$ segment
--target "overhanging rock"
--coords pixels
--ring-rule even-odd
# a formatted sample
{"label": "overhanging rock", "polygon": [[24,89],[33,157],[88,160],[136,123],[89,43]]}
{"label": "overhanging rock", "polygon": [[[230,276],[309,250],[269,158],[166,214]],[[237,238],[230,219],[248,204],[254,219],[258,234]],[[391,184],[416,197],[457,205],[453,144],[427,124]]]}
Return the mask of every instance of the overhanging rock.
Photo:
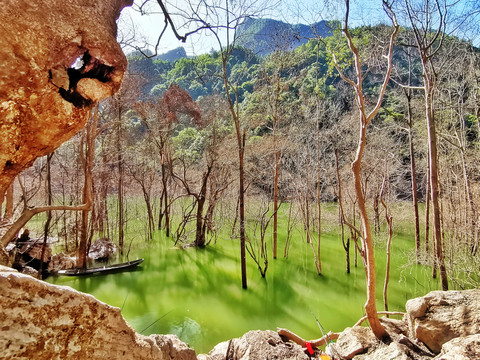
{"label": "overhanging rock", "polygon": [[32,164],[35,159],[51,152],[83,127],[95,102],[113,94],[119,89],[127,64],[126,58],[116,40],[116,21],[122,8],[131,4],[132,0],[23,0],[4,0],[0,7],[0,102],[0,192],[1,195],[18,173]]}

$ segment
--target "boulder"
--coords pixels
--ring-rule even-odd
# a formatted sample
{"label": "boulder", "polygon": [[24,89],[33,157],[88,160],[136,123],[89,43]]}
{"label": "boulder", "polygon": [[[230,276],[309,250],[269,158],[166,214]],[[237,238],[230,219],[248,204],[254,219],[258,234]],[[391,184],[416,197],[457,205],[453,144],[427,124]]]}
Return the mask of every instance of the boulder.
{"label": "boulder", "polygon": [[93,242],[90,247],[88,255],[89,258],[95,260],[107,260],[116,253],[116,248],[115,244],[106,238],[100,238]]}
{"label": "boulder", "polygon": [[336,343],[335,347],[337,351],[341,358],[348,359],[352,359],[355,355],[368,352],[369,349],[375,348],[379,346],[380,342],[373,333],[370,328],[360,326],[356,326],[351,328],[346,328],[339,336]]}
{"label": "boulder", "polygon": [[53,255],[49,263],[48,268],[48,272],[54,274],[58,272],[60,270],[65,270],[74,268],[76,265],[76,258],[74,257],[69,256],[63,253],[58,253],[54,255]]}
{"label": "boulder", "polygon": [[277,359],[307,360],[310,358],[305,354],[305,349],[298,345],[291,342],[284,342],[276,332],[268,330],[266,331],[255,330],[245,334],[240,338],[233,339],[219,344],[207,355],[199,355],[198,360],[254,360]]}
{"label": "boulder", "polygon": [[0,266],[0,306],[1,310],[0,315],[0,349],[2,349],[2,358],[25,360],[30,359],[46,360],[51,359],[120,359],[124,360],[135,359],[165,359],[192,360],[196,359],[195,352],[173,335],[158,335],[144,336],[135,332],[124,320],[119,309],[101,302],[90,295],[79,292],[69,287],[52,285],[17,272],[13,269]]}
{"label": "boulder", "polygon": [[[23,255],[27,255],[31,258],[40,261],[42,257],[43,245],[42,241],[32,241],[23,244],[19,251]],[[47,263],[51,260],[52,254],[51,248],[47,243],[43,256],[43,263]]]}
{"label": "boulder", "polygon": [[453,339],[443,344],[441,352],[435,359],[440,360],[459,360],[480,359],[480,334],[472,335]]}
{"label": "boulder", "polygon": [[459,337],[467,336],[480,333],[480,289],[472,289],[474,290],[456,291],[433,291],[423,297],[409,300],[406,305],[408,323],[412,337],[422,342],[433,352],[437,355],[442,349],[442,345],[452,339]]}
{"label": "boulder", "polygon": [[27,275],[37,278],[38,274],[38,269],[32,268],[34,267],[26,266],[21,270],[21,273]]}
{"label": "boulder", "polygon": [[407,337],[408,329],[405,321],[388,318],[380,318],[380,321],[387,331],[389,335],[389,340],[381,341],[376,338],[370,328],[358,326],[346,329],[340,334],[335,346],[336,351],[340,357],[344,359],[367,360],[376,360],[413,359],[417,360],[432,359],[434,355],[427,350],[421,343],[416,343]]}

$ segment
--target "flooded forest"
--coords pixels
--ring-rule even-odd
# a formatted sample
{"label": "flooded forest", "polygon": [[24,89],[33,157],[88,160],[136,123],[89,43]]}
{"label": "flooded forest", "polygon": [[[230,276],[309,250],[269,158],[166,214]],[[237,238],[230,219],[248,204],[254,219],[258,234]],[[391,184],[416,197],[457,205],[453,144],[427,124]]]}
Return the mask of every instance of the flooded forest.
{"label": "flooded forest", "polygon": [[[218,341],[241,335],[248,330],[286,327],[314,338],[322,335],[317,324],[335,332],[353,324],[365,314],[376,337],[381,338],[386,331],[378,320],[378,311],[404,311],[405,301],[433,290],[468,289],[479,287],[480,207],[480,52],[477,41],[455,23],[462,14],[441,7],[417,8],[408,1],[401,5],[382,1],[383,18],[374,25],[350,26],[348,10],[338,21],[322,21],[296,28],[282,21],[252,16],[239,2],[233,2],[226,37],[211,23],[203,29],[216,37],[219,45],[200,55],[188,55],[182,46],[165,54],[133,44],[126,29],[117,36],[129,63],[119,92],[91,107],[85,127],[54,151],[39,158],[12,181],[1,200],[2,247],[17,248],[14,267],[54,284],[68,285],[122,309],[122,314],[140,334],[172,333],[204,352]],[[144,259],[133,271],[87,277],[58,276],[65,270],[79,271],[137,260]],[[108,67],[98,67],[97,59],[85,51],[67,71],[81,79],[94,70],[108,78]],[[187,19],[201,28],[203,12],[196,12]],[[64,79],[50,72],[51,81],[59,86]],[[211,6],[217,16],[224,8]]]}

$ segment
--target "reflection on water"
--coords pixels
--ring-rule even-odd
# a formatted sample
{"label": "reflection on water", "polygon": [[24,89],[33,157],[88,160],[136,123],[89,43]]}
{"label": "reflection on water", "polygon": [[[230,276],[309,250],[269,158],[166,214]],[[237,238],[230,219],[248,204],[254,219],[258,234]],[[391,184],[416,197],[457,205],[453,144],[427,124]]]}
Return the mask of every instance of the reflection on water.
{"label": "reflection on water", "polygon": [[[340,239],[324,236],[322,242],[322,277],[316,273],[311,249],[299,241],[293,244],[288,259],[271,260],[265,279],[261,277],[252,260],[248,261],[248,290],[242,290],[239,260],[239,246],[236,241],[224,240],[204,249],[191,248],[184,250],[172,249],[171,240],[159,236],[145,248],[131,252],[130,259],[144,257],[141,271],[86,277],[66,277],[50,278],[49,282],[70,286],[80,291],[92,294],[102,301],[122,309],[122,314],[136,330],[146,335],[154,333],[174,333],[200,353],[208,352],[216,344],[254,329],[275,329],[279,327],[288,328],[305,338],[312,339],[322,337],[314,316],[318,318],[325,330],[339,331],[353,324],[362,316],[365,299],[365,281],[360,259],[358,268],[352,267],[351,275],[345,273],[345,258]],[[393,260],[389,290],[389,309],[404,311],[405,299],[424,294],[439,285],[429,280],[427,271],[421,267],[402,268],[406,256],[401,253],[408,245],[405,240],[397,239],[392,252],[396,256]],[[379,297],[378,307],[382,310],[381,292],[384,270],[384,251],[377,250]]]}

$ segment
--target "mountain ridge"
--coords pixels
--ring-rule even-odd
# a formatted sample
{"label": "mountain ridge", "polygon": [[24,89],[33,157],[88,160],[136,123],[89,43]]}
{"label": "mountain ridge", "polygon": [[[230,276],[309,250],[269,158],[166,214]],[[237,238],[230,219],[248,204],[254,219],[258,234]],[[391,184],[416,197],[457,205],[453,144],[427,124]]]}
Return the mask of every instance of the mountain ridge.
{"label": "mountain ridge", "polygon": [[312,25],[298,24],[291,24],[278,20],[264,18],[260,19],[254,18],[248,18],[238,27],[235,38],[236,44],[252,50],[258,55],[267,55],[277,50],[292,50],[305,43],[311,38],[318,36],[323,37],[330,36],[333,32],[333,27],[330,21],[320,21]]}

